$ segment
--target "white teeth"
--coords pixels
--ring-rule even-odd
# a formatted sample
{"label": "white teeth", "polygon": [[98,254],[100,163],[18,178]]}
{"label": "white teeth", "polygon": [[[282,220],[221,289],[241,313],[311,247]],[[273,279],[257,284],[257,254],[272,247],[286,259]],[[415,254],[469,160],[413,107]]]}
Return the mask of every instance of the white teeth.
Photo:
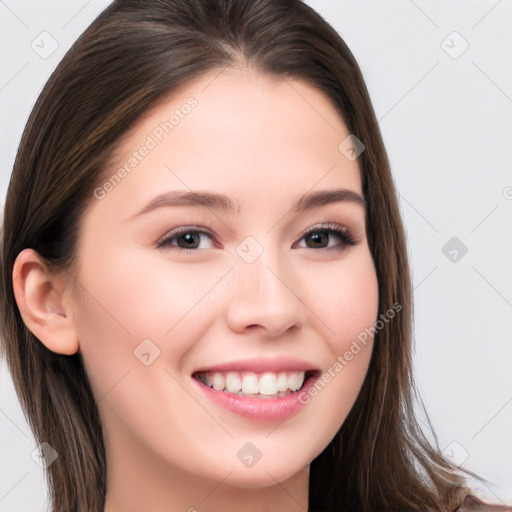
{"label": "white teeth", "polygon": [[277,387],[277,379],[275,374],[271,373],[265,373],[260,377],[259,382],[259,393],[265,395],[273,395],[278,392]]}
{"label": "white teeth", "polygon": [[242,392],[245,394],[258,394],[259,385],[258,384],[258,376],[254,373],[248,373],[243,377],[242,384]]}
{"label": "white teeth", "polygon": [[224,389],[225,385],[225,380],[223,375],[219,373],[214,373],[212,378],[213,382],[213,388],[218,391],[222,391]]}
{"label": "white teeth", "polygon": [[289,377],[288,382],[288,388],[294,391],[299,390],[302,385],[304,381],[304,374],[302,371],[302,375],[299,373],[294,373]]}
{"label": "white teeth", "polygon": [[281,393],[285,394],[288,390],[295,391],[299,390],[303,385],[305,377],[305,371],[285,372],[281,372],[277,374],[272,372],[267,372],[260,374],[253,372],[245,372],[231,371],[226,373],[218,372],[206,372],[199,375],[200,380],[208,386],[213,388],[218,391],[225,391],[242,395],[274,397]]}
{"label": "white teeth", "polygon": [[242,387],[240,375],[236,372],[229,372],[226,377],[226,390],[232,393],[236,393],[241,390]]}
{"label": "white teeth", "polygon": [[277,383],[277,388],[278,392],[283,392],[287,390],[288,388],[288,378],[286,372],[282,372],[278,374]]}

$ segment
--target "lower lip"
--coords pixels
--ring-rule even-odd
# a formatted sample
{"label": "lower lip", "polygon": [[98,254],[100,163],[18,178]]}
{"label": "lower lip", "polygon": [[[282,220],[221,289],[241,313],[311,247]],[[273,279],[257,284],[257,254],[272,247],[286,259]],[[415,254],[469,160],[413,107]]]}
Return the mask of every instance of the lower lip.
{"label": "lower lip", "polygon": [[274,398],[261,398],[247,397],[223,391],[218,391],[206,385],[196,378],[193,379],[205,394],[213,401],[217,404],[227,409],[247,418],[267,421],[278,420],[282,420],[292,415],[302,408],[305,404],[299,401],[300,394],[314,383],[316,377],[311,376],[306,381],[301,389],[286,396]]}

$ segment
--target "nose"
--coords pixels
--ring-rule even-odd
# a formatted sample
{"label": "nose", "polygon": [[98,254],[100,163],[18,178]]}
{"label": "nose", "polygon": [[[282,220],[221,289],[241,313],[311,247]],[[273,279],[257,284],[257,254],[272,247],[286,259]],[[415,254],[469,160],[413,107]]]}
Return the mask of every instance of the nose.
{"label": "nose", "polygon": [[298,280],[293,277],[293,271],[290,267],[278,262],[276,258],[269,258],[262,255],[255,261],[249,264],[244,261],[238,261],[233,275],[232,290],[226,313],[226,318],[229,328],[233,331],[239,333],[249,330],[255,330],[259,329],[269,337],[275,338],[283,335],[288,331],[302,327],[305,320],[305,305],[300,295],[302,291]]}

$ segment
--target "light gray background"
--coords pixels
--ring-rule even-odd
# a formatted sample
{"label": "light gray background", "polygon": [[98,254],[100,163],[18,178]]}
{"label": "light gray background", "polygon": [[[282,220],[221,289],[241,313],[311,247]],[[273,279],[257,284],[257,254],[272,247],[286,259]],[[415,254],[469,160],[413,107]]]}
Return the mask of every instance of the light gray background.
{"label": "light gray background", "polygon": [[[418,386],[446,455],[492,481],[489,485],[477,484],[477,493],[487,501],[512,504],[512,272],[511,268],[512,154],[512,0],[487,1],[355,0],[308,0],[309,4],[320,12],[343,36],[362,68],[382,130],[401,201],[401,208],[407,231],[415,291],[415,371]],[[47,78],[72,43],[110,1],[104,0],[28,1],[0,0],[0,203],[4,197],[21,132],[35,100]],[[46,492],[42,471],[30,455],[36,446],[15,396],[4,361],[0,361],[0,512],[46,511]],[[469,249],[454,261],[453,247],[441,249],[455,236]],[[51,51],[54,38],[59,46],[51,56],[37,54]]]}

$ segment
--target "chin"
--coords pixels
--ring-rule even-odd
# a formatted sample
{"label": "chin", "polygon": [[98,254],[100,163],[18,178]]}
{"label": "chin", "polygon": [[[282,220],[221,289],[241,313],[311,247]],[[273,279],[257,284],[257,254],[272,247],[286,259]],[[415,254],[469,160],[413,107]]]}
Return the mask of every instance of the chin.
{"label": "chin", "polygon": [[235,487],[246,489],[261,489],[274,486],[287,481],[302,471],[306,470],[309,471],[309,466],[297,467],[293,468],[287,467],[273,467],[269,468],[263,466],[259,469],[254,468],[238,468],[232,472],[226,480],[225,483]]}

